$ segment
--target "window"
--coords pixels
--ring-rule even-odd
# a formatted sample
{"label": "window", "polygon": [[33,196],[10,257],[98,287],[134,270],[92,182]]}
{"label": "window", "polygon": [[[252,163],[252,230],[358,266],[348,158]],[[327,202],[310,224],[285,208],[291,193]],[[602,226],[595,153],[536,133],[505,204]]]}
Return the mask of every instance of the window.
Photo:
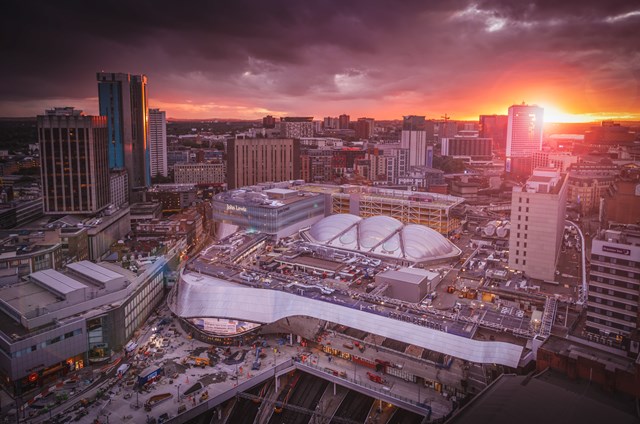
{"label": "window", "polygon": [[522,207],[520,205],[518,208],[518,212],[521,212],[522,211]]}
{"label": "window", "polygon": [[527,248],[527,242],[524,242],[524,248]]}
{"label": "window", "polygon": [[526,200],[527,205],[528,204],[530,199],[528,197]]}
{"label": "window", "polygon": [[516,247],[519,247],[520,246],[520,242],[518,240],[516,243]]}
{"label": "window", "polygon": [[527,252],[525,251],[523,251],[523,256],[526,257]]}
{"label": "window", "polygon": [[526,207],[525,211],[528,213],[529,211],[529,207]]}
{"label": "window", "polygon": [[[523,260],[523,264],[522,262],[523,266],[526,265],[526,260]],[[526,255],[525,254],[525,256],[526,256]]]}
{"label": "window", "polygon": [[520,230],[521,228],[521,224],[517,224],[517,229]]}
{"label": "window", "polygon": [[524,239],[527,239],[528,238],[528,234],[526,232],[524,235]]}
{"label": "window", "polygon": [[528,220],[529,216],[525,216],[525,221],[528,222]]}
{"label": "window", "polygon": [[517,257],[515,260],[515,264],[517,265],[519,261]]}

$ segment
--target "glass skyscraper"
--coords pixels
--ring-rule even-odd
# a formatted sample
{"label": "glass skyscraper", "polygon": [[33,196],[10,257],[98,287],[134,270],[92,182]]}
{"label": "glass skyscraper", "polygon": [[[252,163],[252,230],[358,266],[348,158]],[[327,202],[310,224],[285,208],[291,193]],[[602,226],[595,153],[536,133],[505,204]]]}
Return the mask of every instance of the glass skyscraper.
{"label": "glass skyscraper", "polygon": [[132,189],[151,186],[150,158],[150,151],[148,141],[148,114],[146,85],[148,78],[144,75],[132,75],[124,73],[111,73],[101,72],[97,74],[100,116],[107,116],[109,148],[109,168],[126,168],[129,178],[129,184]]}

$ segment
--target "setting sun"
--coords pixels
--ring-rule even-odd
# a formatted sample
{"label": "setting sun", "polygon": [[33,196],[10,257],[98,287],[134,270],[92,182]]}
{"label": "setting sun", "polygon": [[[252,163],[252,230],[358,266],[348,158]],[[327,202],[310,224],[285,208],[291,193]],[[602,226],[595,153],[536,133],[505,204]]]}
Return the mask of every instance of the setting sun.
{"label": "setting sun", "polygon": [[588,114],[574,114],[568,113],[556,107],[556,106],[545,103],[536,103],[540,106],[544,108],[544,122],[553,123],[578,123],[591,122],[599,119]]}

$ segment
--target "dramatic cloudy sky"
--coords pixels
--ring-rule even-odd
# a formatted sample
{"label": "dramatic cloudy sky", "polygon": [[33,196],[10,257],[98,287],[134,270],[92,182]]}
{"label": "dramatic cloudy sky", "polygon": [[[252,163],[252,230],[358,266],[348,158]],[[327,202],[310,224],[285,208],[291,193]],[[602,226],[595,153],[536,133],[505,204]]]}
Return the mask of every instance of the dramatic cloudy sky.
{"label": "dramatic cloudy sky", "polygon": [[126,1],[51,1],[7,0],[0,15],[0,116],[34,116],[55,105],[72,105],[91,113],[97,113],[96,71],[143,73],[148,76],[149,106],[164,109],[171,118],[258,118],[268,114],[324,117],[348,113],[353,118],[367,116],[382,119],[398,119],[404,114],[421,114],[435,119],[446,113],[455,119],[477,118],[480,113],[505,113],[509,105],[522,102],[545,105],[548,118],[584,119],[610,117],[640,119],[640,3],[636,0],[472,0],[296,0]]}

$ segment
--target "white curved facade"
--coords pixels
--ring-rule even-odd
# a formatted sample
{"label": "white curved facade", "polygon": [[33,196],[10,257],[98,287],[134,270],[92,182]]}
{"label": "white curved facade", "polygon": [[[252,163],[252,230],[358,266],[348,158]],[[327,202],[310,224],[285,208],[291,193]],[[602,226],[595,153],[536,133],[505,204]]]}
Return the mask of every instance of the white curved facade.
{"label": "white curved facade", "polygon": [[495,363],[517,368],[522,353],[523,347],[509,343],[473,340],[447,333],[337,304],[296,295],[281,291],[246,287],[208,276],[197,274],[185,274],[181,276],[175,301],[169,302],[173,312],[181,318],[217,317],[243,320],[265,324],[272,323],[287,317],[298,316],[307,316],[344,325],[364,331],[398,340],[476,363]]}
{"label": "white curved facade", "polygon": [[422,262],[457,257],[461,252],[456,246],[436,231],[426,226],[414,224],[404,225],[397,219],[387,216],[376,216],[363,219],[357,216],[349,214],[335,214],[322,219],[312,226],[304,235],[311,241],[318,244],[344,249],[371,253],[377,255],[400,259],[404,259],[414,262]]}

